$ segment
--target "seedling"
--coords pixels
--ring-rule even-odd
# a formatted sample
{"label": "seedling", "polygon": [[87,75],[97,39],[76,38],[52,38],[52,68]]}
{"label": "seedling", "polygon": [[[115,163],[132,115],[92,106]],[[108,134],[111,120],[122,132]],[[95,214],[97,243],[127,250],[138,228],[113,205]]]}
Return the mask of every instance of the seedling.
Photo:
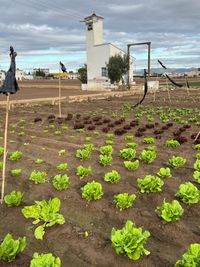
{"label": "seedling", "polygon": [[148,150],[144,150],[141,152],[140,159],[142,160],[149,164],[153,162],[156,158],[157,154],[156,156],[156,151],[152,150],[154,151]]}
{"label": "seedling", "polygon": [[124,164],[127,169],[131,171],[134,171],[138,169],[139,165],[139,160],[134,160],[136,161],[131,162],[133,161],[124,161]]}
{"label": "seedling", "polygon": [[34,170],[31,174],[29,178],[29,180],[35,183],[35,184],[39,184],[44,183],[48,181],[46,172],[43,171],[43,172],[38,171]]}
{"label": "seedling", "polygon": [[185,183],[180,185],[179,188],[178,193],[177,191],[176,196],[180,198],[184,203],[193,204],[195,204],[199,202],[200,198],[200,192],[196,186],[194,186],[191,182],[187,182]]}
{"label": "seedling", "polygon": [[171,178],[172,177],[171,173],[170,168],[166,167],[168,168],[160,168],[160,169],[157,173],[158,176],[162,178]]}
{"label": "seedling", "polygon": [[77,167],[76,173],[80,178],[81,181],[85,176],[87,176],[91,173],[92,169],[91,166],[87,167],[87,168],[81,165]]}
{"label": "seedling", "polygon": [[105,146],[100,147],[100,149],[99,150],[102,155],[108,155],[109,156],[110,155],[111,156],[113,152],[113,150],[112,146],[109,145]]}
{"label": "seedling", "polygon": [[19,160],[22,156],[22,152],[18,151],[13,151],[15,152],[12,152],[9,158],[11,161],[15,161]]}
{"label": "seedling", "polygon": [[61,171],[63,171],[67,170],[68,166],[68,164],[66,163],[61,163],[57,165],[56,168]]}
{"label": "seedling", "polygon": [[170,140],[167,140],[165,143],[166,146],[169,147],[173,148],[176,147],[180,146],[180,143],[176,140],[172,140],[174,139]]}
{"label": "seedling", "polygon": [[148,138],[144,138],[143,141],[144,143],[149,144],[154,144],[155,143],[155,139],[150,137],[146,137]]}
{"label": "seedling", "polygon": [[38,159],[34,162],[39,165],[43,163],[43,160],[42,159]]}
{"label": "seedling", "polygon": [[135,158],[136,154],[136,150],[131,148],[126,148],[121,150],[120,151],[120,157],[129,161],[133,160]]}
{"label": "seedling", "polygon": [[110,165],[111,165],[112,160],[112,156],[110,155],[101,155],[100,154],[99,159],[100,164],[104,166],[104,167]]}
{"label": "seedling", "polygon": [[30,263],[30,267],[43,267],[47,266],[52,267],[61,267],[61,261],[59,257],[54,257],[52,253],[48,253],[44,254],[35,253],[34,252],[33,257]]}
{"label": "seedling", "polygon": [[186,252],[183,254],[182,259],[182,260],[177,261],[174,267],[188,267],[192,266],[196,267],[200,266],[200,244],[196,243],[192,244],[191,244]]}
{"label": "seedling", "polygon": [[168,165],[175,169],[177,169],[181,167],[186,163],[186,159],[178,156],[176,157],[177,156],[173,156],[173,157],[169,159],[167,163],[168,163]]}
{"label": "seedling", "polygon": [[22,174],[22,170],[20,169],[13,169],[12,171],[11,169],[11,174],[12,176],[16,176],[16,177],[21,175]]}
{"label": "seedling", "polygon": [[13,191],[9,194],[5,195],[4,199],[5,203],[9,206],[8,207],[18,206],[20,205],[24,195],[24,193],[22,193],[19,191]]}

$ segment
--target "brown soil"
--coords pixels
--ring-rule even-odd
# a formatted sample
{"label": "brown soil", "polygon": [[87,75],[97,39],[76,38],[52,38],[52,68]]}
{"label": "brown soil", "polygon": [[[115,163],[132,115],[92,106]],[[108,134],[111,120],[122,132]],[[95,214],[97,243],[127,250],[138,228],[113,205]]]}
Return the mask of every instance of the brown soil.
{"label": "brown soil", "polygon": [[[144,267],[172,267],[191,243],[200,243],[200,204],[190,205],[180,203],[185,211],[180,220],[174,223],[167,223],[161,220],[154,211],[157,206],[161,204],[165,197],[168,202],[174,199],[179,185],[186,181],[195,182],[192,177],[196,151],[193,148],[193,141],[190,136],[199,131],[199,127],[193,123],[183,134],[189,141],[174,149],[165,147],[165,141],[173,138],[173,132],[183,125],[176,123],[162,134],[160,139],[156,139],[157,153],[157,159],[151,164],[140,163],[140,167],[133,173],[124,168],[123,161],[119,156],[119,150],[125,147],[127,142],[123,139],[127,135],[134,135],[137,128],[143,127],[148,123],[145,116],[140,119],[139,125],[127,131],[126,135],[114,137],[114,150],[112,166],[102,167],[98,162],[99,150],[92,151],[92,159],[82,162],[75,157],[76,149],[84,145],[86,136],[92,136],[91,142],[98,148],[105,143],[106,135],[100,130],[108,124],[97,125],[95,130],[100,132],[99,136],[88,130],[83,133],[79,133],[74,130],[75,114],[80,113],[82,117],[95,112],[99,114],[103,111],[109,113],[104,115],[112,121],[117,120],[111,117],[112,112],[118,111],[122,115],[121,108],[124,103],[137,103],[139,95],[129,98],[113,99],[89,102],[63,104],[63,110],[64,118],[69,113],[73,114],[73,119],[59,124],[56,120],[54,129],[49,129],[49,133],[42,133],[49,125],[47,117],[52,114],[57,114],[57,106],[47,105],[32,107],[17,107],[10,112],[10,120],[9,131],[13,130],[11,125],[25,119],[25,123],[19,123],[15,129],[15,133],[9,133],[9,153],[16,150],[23,151],[23,158],[16,162],[7,161],[6,186],[6,194],[16,189],[25,192],[24,201],[21,207],[9,208],[4,204],[0,207],[0,240],[9,232],[13,233],[14,237],[27,236],[28,242],[26,250],[18,256],[14,262],[10,263],[0,262],[0,267],[28,267],[34,252],[44,253],[50,252],[61,258],[63,267],[127,267],[131,266]],[[111,245],[110,236],[112,227],[121,228],[128,219],[134,221],[137,226],[149,231],[151,235],[147,242],[146,248],[152,253],[147,257],[143,256],[139,261],[133,262],[123,255],[117,255]],[[31,221],[24,218],[21,212],[22,206],[34,204],[34,200],[48,199],[56,196],[61,199],[61,212],[64,216],[66,221],[64,225],[53,226],[47,229],[43,241],[39,241],[34,238]],[[166,160],[173,155],[181,156],[187,159],[187,163],[182,168],[172,171],[173,179],[165,179],[165,184],[161,193],[140,194],[135,179],[142,178],[147,174],[155,175],[159,168],[166,165]],[[148,95],[143,104],[144,111],[153,106],[200,108],[200,98],[199,91],[193,91],[189,98],[184,90],[171,92],[172,103],[169,103],[167,92],[159,93],[154,103],[152,95]],[[70,189],[60,192],[55,190],[51,184],[52,177],[59,173],[56,168],[57,163],[67,162],[69,167],[67,173],[71,180]],[[86,183],[93,180],[101,182],[104,194],[101,200],[88,202],[81,197],[81,187]],[[120,192],[136,193],[137,197],[132,208],[120,212],[113,203],[113,196]],[[34,170],[46,170],[51,183],[35,185],[28,180],[29,175]],[[147,129],[142,137],[135,137],[134,142],[138,143],[137,156],[147,145],[142,142],[144,137],[153,136],[153,131],[166,124],[160,121],[159,117],[155,114],[155,122],[160,123],[153,129]],[[109,184],[103,181],[104,174],[113,169],[120,172],[122,179],[119,184]],[[81,181],[75,173],[76,167],[82,164],[86,166],[92,165],[92,174]],[[22,168],[22,175],[18,177],[12,177],[9,171],[15,168]],[[56,129],[60,129],[64,125],[69,125],[68,130],[59,136],[53,135]],[[5,113],[5,109],[0,109],[2,115],[0,119],[1,130],[0,134],[3,138],[3,129]],[[123,126],[134,119],[135,111],[131,111]],[[38,166],[33,162],[38,158],[44,159],[44,163]],[[66,149],[66,155],[60,157],[57,152],[62,149]],[[36,117],[42,118],[42,122],[33,123]],[[20,131],[25,131],[25,136],[17,136]],[[89,233],[88,238],[83,237],[85,230]],[[0,140],[0,145],[3,146],[3,140]],[[25,147],[24,143],[31,143]],[[36,136],[35,140],[30,136]],[[24,129],[19,127],[24,125]],[[120,127],[115,125],[115,129]]]}

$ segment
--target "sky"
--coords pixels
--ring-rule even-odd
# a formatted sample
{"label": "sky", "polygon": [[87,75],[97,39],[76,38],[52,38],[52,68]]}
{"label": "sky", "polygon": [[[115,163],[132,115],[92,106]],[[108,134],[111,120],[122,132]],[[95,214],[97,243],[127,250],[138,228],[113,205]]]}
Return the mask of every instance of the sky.
{"label": "sky", "polygon": [[[9,67],[10,61],[8,54],[10,45],[14,47],[18,54],[17,59],[17,67],[26,71],[30,71],[34,68],[50,68],[51,71],[58,71],[59,66],[58,62],[62,61],[68,70],[75,70],[82,66],[86,61],[86,51],[85,24],[81,21],[95,11],[96,14],[104,17],[104,38],[105,42],[110,42],[126,51],[128,43],[142,42],[151,41],[151,66],[155,68],[159,67],[157,61],[159,58],[168,68],[183,68],[200,67],[200,0],[194,0],[118,0],[75,0],[71,1],[65,0],[48,1],[42,0],[0,0],[0,68],[5,70]],[[131,48],[131,53],[135,60],[132,69],[137,70],[147,67],[147,48],[145,46]]]}

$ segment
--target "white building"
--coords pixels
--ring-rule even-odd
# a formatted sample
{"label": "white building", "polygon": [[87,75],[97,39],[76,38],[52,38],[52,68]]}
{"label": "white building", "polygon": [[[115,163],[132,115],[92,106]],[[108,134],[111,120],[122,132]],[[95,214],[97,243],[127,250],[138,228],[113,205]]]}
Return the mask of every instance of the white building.
{"label": "white building", "polygon": [[16,80],[20,81],[23,80],[24,75],[24,71],[19,69],[16,69],[16,75],[15,73]]}
{"label": "white building", "polygon": [[0,70],[0,82],[4,81],[5,79],[5,74],[6,72],[2,70]]}
{"label": "white building", "polygon": [[33,75],[37,74],[35,73],[37,72],[41,72],[45,73],[46,76],[50,74],[50,69],[48,68],[34,68],[33,71]]}
{"label": "white building", "polygon": [[87,73],[88,83],[87,87],[89,90],[96,89],[101,89],[108,88],[109,82],[107,74],[107,70],[106,65],[108,62],[110,57],[119,54],[122,56],[126,53],[111,43],[103,43],[103,17],[97,16],[94,12],[92,15],[85,18],[84,21],[86,25],[86,35],[87,57]]}

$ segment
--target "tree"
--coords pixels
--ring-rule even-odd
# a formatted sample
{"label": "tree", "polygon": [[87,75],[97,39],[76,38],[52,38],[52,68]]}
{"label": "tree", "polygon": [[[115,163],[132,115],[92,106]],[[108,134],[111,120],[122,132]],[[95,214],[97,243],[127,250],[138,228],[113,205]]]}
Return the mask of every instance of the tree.
{"label": "tree", "polygon": [[79,75],[78,79],[84,84],[88,83],[87,82],[87,66],[85,63],[84,66],[78,69],[78,75]]}
{"label": "tree", "polygon": [[107,65],[108,71],[108,78],[110,79],[111,83],[111,84],[118,83],[119,83],[121,80],[124,84],[123,75],[127,74],[128,70],[128,55],[124,55],[123,57],[120,55],[118,54],[109,58],[109,61]]}
{"label": "tree", "polygon": [[35,76],[45,77],[45,72],[39,69],[35,72]]}

